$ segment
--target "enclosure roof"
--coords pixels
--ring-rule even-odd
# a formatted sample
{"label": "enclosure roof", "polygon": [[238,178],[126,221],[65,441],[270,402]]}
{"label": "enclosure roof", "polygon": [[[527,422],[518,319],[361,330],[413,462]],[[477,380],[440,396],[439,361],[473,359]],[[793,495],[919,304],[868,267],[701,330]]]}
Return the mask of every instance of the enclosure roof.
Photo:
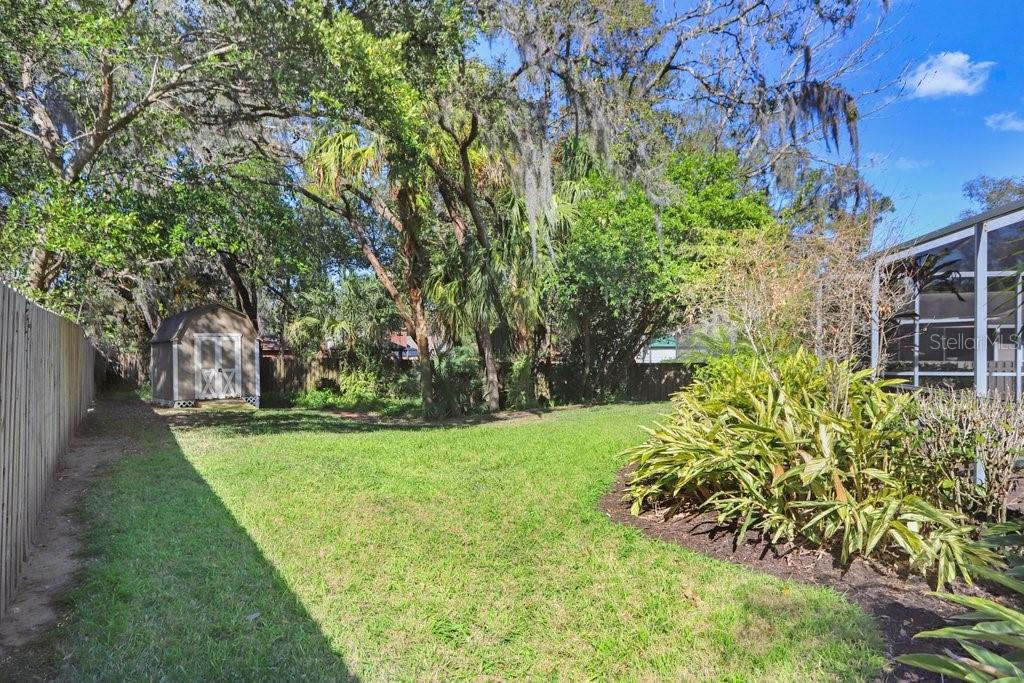
{"label": "enclosure roof", "polygon": [[896,245],[892,249],[897,251],[923,244],[944,236],[975,225],[1019,210],[1024,208],[1024,200],[1019,200],[975,215],[970,216],[928,233],[904,241]]}
{"label": "enclosure roof", "polygon": [[179,340],[187,329],[189,321],[195,316],[213,311],[217,309],[222,309],[244,319],[247,325],[250,321],[244,314],[237,310],[219,303],[211,303],[180,312],[164,320],[151,340],[151,344],[164,343]]}

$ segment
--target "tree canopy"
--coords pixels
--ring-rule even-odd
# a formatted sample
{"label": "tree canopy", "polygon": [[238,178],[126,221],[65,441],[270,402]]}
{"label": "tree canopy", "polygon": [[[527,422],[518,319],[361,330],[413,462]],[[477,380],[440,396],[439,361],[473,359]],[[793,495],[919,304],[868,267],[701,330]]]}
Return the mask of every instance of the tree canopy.
{"label": "tree canopy", "polygon": [[858,106],[846,78],[871,55],[886,6],[873,0],[704,1],[677,6],[638,0],[331,2],[272,0],[84,0],[73,5],[13,0],[0,10],[0,273],[5,281],[89,326],[110,348],[145,354],[147,337],[166,315],[212,298],[242,309],[262,334],[324,353],[332,344],[377,345],[361,362],[387,357],[391,333],[407,332],[419,347],[417,371],[424,410],[450,410],[446,384],[462,386],[466,362],[478,363],[482,405],[491,411],[520,401],[550,400],[556,374],[578,374],[577,397],[596,398],[617,392],[629,364],[647,340],[675,330],[699,313],[724,264],[750,239],[806,229],[872,195],[856,170]]}

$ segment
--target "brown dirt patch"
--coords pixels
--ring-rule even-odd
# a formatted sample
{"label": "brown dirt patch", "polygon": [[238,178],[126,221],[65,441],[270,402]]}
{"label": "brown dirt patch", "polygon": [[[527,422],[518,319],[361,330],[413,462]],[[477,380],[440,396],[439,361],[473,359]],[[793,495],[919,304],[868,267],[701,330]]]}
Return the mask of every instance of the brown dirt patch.
{"label": "brown dirt patch", "polygon": [[84,561],[81,555],[83,523],[75,512],[75,506],[91,485],[126,448],[126,439],[103,427],[110,422],[109,413],[116,411],[123,417],[123,412],[132,409],[132,403],[98,401],[87,417],[72,443],[68,453],[61,459],[37,526],[35,539],[23,568],[15,596],[0,627],[0,680],[10,680],[13,672],[25,670],[24,658],[35,656],[31,645],[45,636],[61,616],[62,609],[58,600],[71,586]]}
{"label": "brown dirt patch", "polygon": [[[964,610],[927,593],[932,589],[922,578],[886,572],[858,558],[845,568],[829,553],[787,545],[769,546],[749,534],[745,543],[735,546],[734,530],[717,524],[715,515],[710,513],[681,514],[666,521],[660,512],[654,511],[635,516],[630,513],[629,503],[622,500],[631,467],[618,472],[614,486],[600,501],[600,507],[612,520],[638,528],[646,534],[663,541],[674,543],[703,554],[742,565],[777,577],[814,585],[831,587],[872,615],[888,645],[887,652],[891,665],[881,679],[887,681],[940,681],[940,676],[909,668],[892,661],[895,656],[917,652],[941,652],[948,642],[923,639],[913,640],[913,635],[921,631],[947,625],[948,619]],[[960,586],[958,592],[974,595],[988,595],[978,587]]]}

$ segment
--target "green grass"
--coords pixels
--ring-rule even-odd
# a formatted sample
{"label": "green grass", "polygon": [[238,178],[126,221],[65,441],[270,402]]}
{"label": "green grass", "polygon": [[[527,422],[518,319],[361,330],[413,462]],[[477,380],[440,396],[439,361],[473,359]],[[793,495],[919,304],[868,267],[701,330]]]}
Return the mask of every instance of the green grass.
{"label": "green grass", "polygon": [[137,408],[130,416],[104,408],[99,429],[127,429],[137,436],[135,450],[89,495],[84,513],[94,526],[88,542],[93,560],[70,598],[71,615],[55,634],[57,676],[67,679],[248,680],[508,680],[861,680],[873,677],[883,664],[882,644],[871,620],[833,591],[784,582],[647,538],[634,529],[611,522],[596,506],[622,462],[619,452],[642,438],[637,424],[650,423],[665,406],[620,406],[555,412],[536,418],[453,428],[373,428],[307,410],[199,412],[172,427]]}

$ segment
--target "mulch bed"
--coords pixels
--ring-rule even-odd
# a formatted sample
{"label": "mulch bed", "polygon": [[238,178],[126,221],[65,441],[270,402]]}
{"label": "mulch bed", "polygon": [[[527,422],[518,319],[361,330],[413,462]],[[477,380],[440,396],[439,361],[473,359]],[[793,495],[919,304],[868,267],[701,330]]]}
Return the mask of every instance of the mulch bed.
{"label": "mulch bed", "polygon": [[[858,558],[845,568],[840,565],[837,558],[827,552],[805,549],[788,544],[772,546],[762,542],[751,532],[743,543],[736,547],[734,529],[717,525],[716,514],[704,512],[678,515],[666,521],[662,513],[654,511],[635,516],[630,513],[630,504],[622,499],[631,467],[618,472],[613,489],[601,499],[600,506],[612,520],[633,526],[659,540],[678,544],[703,554],[742,565],[780,578],[833,588],[874,616],[881,632],[888,644],[888,657],[917,652],[941,652],[950,642],[927,639],[912,640],[914,633],[947,625],[950,616],[964,612],[961,608],[927,593],[932,589],[921,577],[900,575],[882,570]],[[881,680],[889,681],[939,681],[941,677],[893,662]],[[957,586],[957,592],[973,595],[988,595],[978,586]]]}

